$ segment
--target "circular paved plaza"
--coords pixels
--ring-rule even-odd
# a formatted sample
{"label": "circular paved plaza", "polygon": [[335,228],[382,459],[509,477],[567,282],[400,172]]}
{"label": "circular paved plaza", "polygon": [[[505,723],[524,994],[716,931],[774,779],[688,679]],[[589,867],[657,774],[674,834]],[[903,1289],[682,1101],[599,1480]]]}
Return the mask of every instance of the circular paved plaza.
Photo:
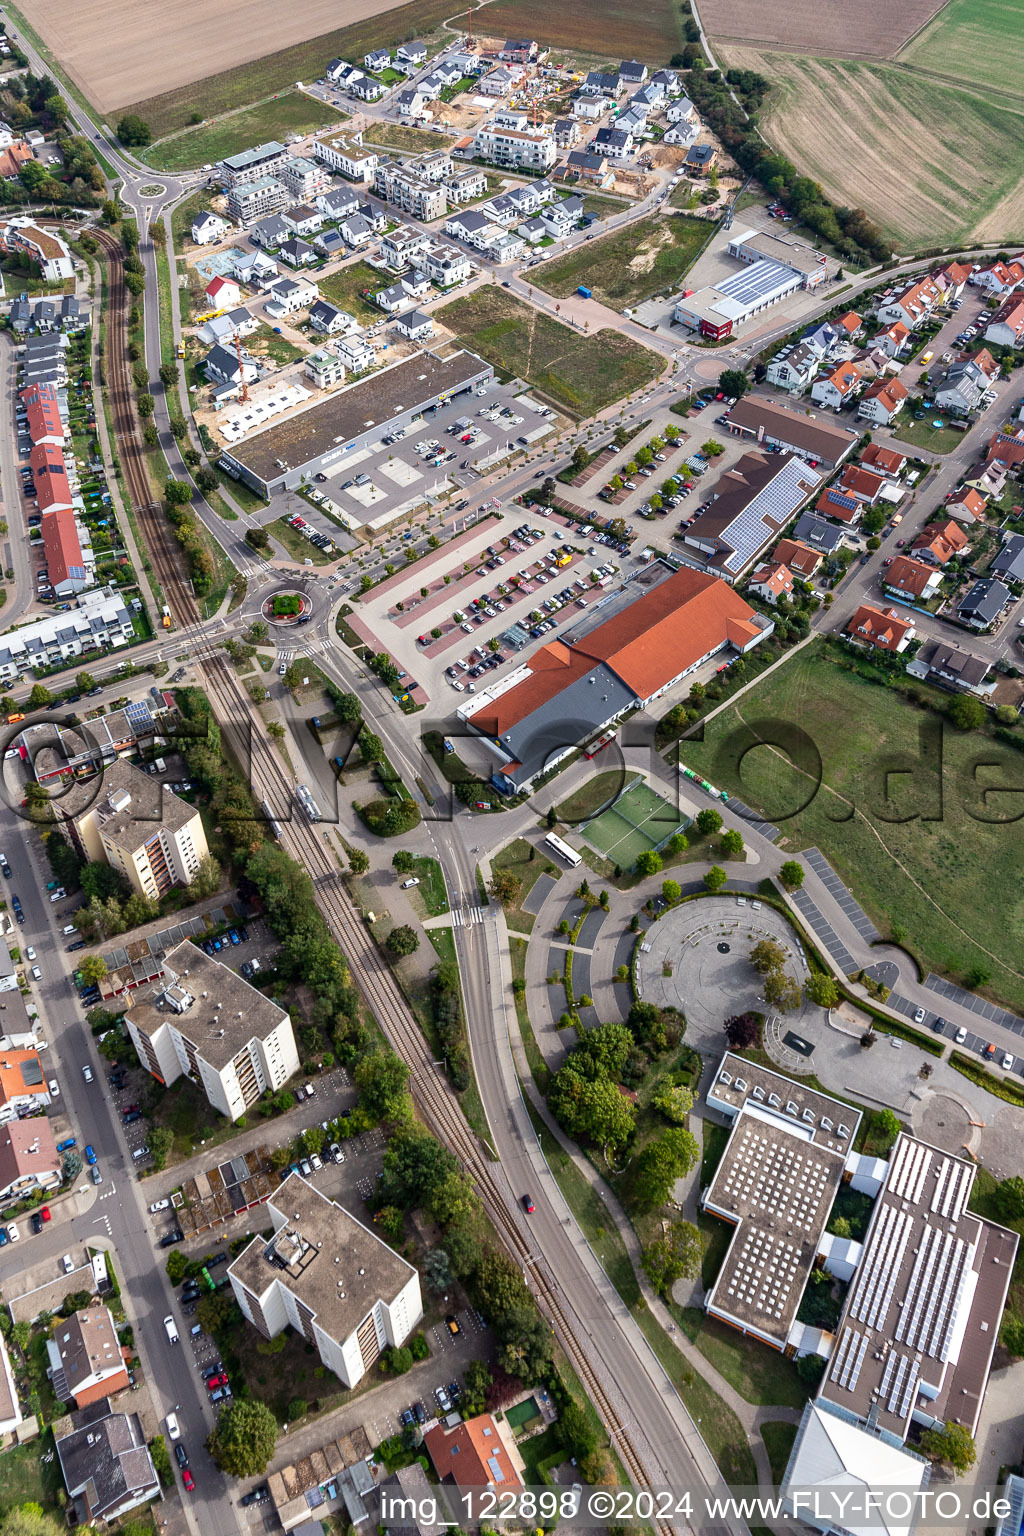
{"label": "circular paved plaza", "polygon": [[[723,1044],[722,1025],[728,1017],[747,1010],[766,1011],[761,991],[761,978],[750,963],[749,954],[758,941],[767,937],[779,943],[787,953],[786,972],[801,985],[807,976],[807,967],[789,924],[772,908],[763,904],[755,911],[748,896],[745,906],[739,906],[735,896],[707,897],[683,904],[666,912],[645,933],[637,964],[638,985],[644,1001],[679,1009],[687,1017],[687,1043],[700,1051],[721,1051]],[[784,1017],[785,1029],[802,1035],[805,1025],[822,1019],[822,1010],[808,1003]]]}

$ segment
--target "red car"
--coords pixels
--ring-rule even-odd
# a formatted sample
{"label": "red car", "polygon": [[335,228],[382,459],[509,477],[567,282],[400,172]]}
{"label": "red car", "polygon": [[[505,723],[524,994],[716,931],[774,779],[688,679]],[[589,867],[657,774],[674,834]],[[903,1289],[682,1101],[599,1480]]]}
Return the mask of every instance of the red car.
{"label": "red car", "polygon": [[51,1215],[50,1208],[44,1204],[40,1211],[41,1218],[44,1223],[51,1221]]}
{"label": "red car", "polygon": [[182,1478],[185,1490],[191,1492],[195,1492],[195,1485],[193,1475],[187,1467],[182,1474]]}
{"label": "red car", "polygon": [[522,1195],[522,1202],[524,1209],[527,1214],[532,1214],[535,1210],[535,1205],[532,1199],[529,1195]]}
{"label": "red car", "polygon": [[209,1392],[228,1385],[228,1376],[224,1373],[212,1376],[206,1380],[206,1385]]}

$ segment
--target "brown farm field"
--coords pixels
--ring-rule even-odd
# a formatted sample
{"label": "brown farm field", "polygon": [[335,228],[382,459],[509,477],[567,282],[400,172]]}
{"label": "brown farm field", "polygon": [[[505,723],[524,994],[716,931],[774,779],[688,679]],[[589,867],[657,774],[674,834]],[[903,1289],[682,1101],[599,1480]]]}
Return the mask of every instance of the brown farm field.
{"label": "brown farm field", "polygon": [[[775,88],[761,121],[766,137],[804,173],[819,181],[836,203],[863,208],[903,249],[950,244],[973,239],[1010,240],[1024,236],[1024,184],[1020,172],[1020,142],[1024,119],[1015,111],[898,66],[728,47],[723,51],[728,65],[751,68],[769,77]],[[971,144],[971,153],[959,160],[947,151],[949,143]]]}
{"label": "brown farm field", "polygon": [[549,46],[595,57],[620,59],[637,58],[651,65],[665,64],[682,46],[679,22],[672,0],[648,0],[639,8],[628,0],[602,0],[596,7],[583,0],[564,0],[553,10],[549,0],[492,0],[484,13],[488,33],[535,38]]}
{"label": "brown farm field", "polygon": [[[104,114],[131,105],[150,125],[155,138],[187,125],[194,111],[206,118],[263,99],[302,80],[316,79],[332,56],[361,57],[367,50],[431,33],[454,12],[451,0],[369,0],[294,0],[286,16],[270,7],[257,8],[244,0],[117,0],[113,7],[105,0],[24,0],[22,12],[87,98]],[[116,27],[117,47],[111,47],[111,28]]]}
{"label": "brown farm field", "polygon": [[843,4],[836,0],[824,5],[817,0],[716,0],[700,0],[700,18],[713,46],[718,43],[747,45],[751,47],[830,56],[881,59],[891,58],[942,8],[943,0],[904,0],[898,5],[889,0],[858,0],[858,4]]}

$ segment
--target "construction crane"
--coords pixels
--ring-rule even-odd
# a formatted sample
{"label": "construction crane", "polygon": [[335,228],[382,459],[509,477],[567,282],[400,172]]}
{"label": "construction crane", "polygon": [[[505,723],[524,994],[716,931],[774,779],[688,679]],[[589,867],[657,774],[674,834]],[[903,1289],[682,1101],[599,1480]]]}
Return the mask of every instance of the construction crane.
{"label": "construction crane", "polygon": [[246,382],[240,336],[236,332],[235,341],[235,346],[241,380],[241,387],[238,398],[240,403],[246,403],[249,398],[248,386]]}

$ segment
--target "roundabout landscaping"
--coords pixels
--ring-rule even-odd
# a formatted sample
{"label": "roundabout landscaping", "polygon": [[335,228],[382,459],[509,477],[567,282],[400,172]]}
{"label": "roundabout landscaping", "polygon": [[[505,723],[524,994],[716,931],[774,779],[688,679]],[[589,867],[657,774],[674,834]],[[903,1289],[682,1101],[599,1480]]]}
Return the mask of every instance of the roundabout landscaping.
{"label": "roundabout landscaping", "polygon": [[264,599],[260,610],[262,618],[268,623],[281,627],[293,626],[312,616],[313,604],[309,596],[293,588],[279,590]]}

